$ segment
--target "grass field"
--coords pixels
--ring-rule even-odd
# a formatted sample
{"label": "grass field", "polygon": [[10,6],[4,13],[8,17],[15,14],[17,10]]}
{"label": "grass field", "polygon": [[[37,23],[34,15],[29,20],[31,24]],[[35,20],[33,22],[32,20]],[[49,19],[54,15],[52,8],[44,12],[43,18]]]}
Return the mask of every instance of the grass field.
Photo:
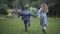
{"label": "grass field", "polygon": [[[31,25],[28,30],[28,32],[25,32],[24,29],[24,24],[22,20],[20,19],[22,18],[15,18],[17,19],[12,18],[14,19],[10,18],[2,18],[4,19],[0,18],[0,34],[43,34],[42,29],[40,25],[40,24],[39,20],[40,22],[39,18],[31,18]],[[60,18],[48,18],[48,23],[47,30],[47,34],[60,34]]]}

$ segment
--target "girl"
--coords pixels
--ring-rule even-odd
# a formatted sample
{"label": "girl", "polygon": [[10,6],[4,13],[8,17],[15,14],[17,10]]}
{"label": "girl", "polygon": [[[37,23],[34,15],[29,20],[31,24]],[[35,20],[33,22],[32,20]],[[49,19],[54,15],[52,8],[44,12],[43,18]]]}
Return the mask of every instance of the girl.
{"label": "girl", "polygon": [[41,3],[41,7],[38,11],[37,14],[40,15],[40,21],[41,19],[40,24],[42,25],[42,29],[44,33],[45,34],[46,34],[46,27],[48,22],[47,21],[47,17],[46,13],[48,12],[48,7],[44,2],[42,5]]}

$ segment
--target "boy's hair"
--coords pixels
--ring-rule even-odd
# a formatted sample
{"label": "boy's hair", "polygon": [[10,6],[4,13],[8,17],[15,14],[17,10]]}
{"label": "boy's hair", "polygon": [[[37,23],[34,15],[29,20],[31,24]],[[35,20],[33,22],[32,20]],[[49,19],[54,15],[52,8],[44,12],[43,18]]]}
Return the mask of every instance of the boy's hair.
{"label": "boy's hair", "polygon": [[48,8],[47,4],[43,3],[42,5],[41,3],[41,7],[43,11],[48,12]]}
{"label": "boy's hair", "polygon": [[29,5],[27,3],[24,7],[25,9],[29,8]]}

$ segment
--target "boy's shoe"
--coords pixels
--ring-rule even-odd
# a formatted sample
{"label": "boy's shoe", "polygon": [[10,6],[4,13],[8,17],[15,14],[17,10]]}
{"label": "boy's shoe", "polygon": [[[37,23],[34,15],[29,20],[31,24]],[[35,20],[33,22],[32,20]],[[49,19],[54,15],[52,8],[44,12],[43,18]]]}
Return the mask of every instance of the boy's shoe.
{"label": "boy's shoe", "polygon": [[25,32],[28,32],[28,30],[29,29],[25,28]]}
{"label": "boy's shoe", "polygon": [[28,30],[25,30],[25,32],[28,32]]}
{"label": "boy's shoe", "polygon": [[46,32],[43,33],[46,34]]}
{"label": "boy's shoe", "polygon": [[43,33],[46,34],[46,30],[43,29]]}
{"label": "boy's shoe", "polygon": [[30,27],[30,24],[27,26]]}

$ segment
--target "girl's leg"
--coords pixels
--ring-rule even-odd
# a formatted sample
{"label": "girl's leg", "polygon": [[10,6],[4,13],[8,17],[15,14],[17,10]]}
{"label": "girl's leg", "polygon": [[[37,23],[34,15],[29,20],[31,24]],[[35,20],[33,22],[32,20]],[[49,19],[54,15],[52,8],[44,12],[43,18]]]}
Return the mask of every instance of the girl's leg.
{"label": "girl's leg", "polygon": [[42,30],[44,34],[46,34],[46,26],[42,26]]}
{"label": "girl's leg", "polygon": [[27,21],[24,21],[25,27],[25,32],[29,31],[28,30],[28,25]]}

